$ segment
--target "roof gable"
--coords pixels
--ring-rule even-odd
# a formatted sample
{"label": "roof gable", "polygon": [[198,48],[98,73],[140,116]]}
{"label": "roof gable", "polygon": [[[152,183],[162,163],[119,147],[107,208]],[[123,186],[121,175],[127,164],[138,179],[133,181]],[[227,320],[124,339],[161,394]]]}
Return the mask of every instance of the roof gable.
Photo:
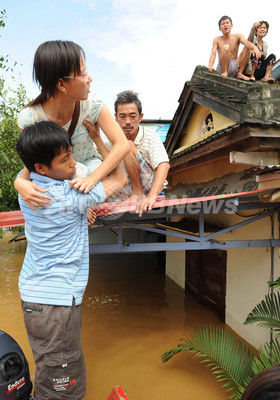
{"label": "roof gable", "polygon": [[[198,66],[195,70],[193,75],[191,81],[186,82],[179,99],[179,104],[166,137],[165,145],[171,160],[175,151],[179,146],[183,135],[186,131],[195,106],[199,104],[214,111],[219,114],[235,122],[238,127],[245,125],[255,124],[276,125],[280,124],[280,87],[279,83],[270,84],[263,82],[251,82],[233,78],[225,77],[215,72],[210,73],[206,67]],[[211,140],[215,140],[217,136],[227,134],[228,127],[214,133],[213,137],[203,138],[194,147],[203,146]],[[179,151],[174,157],[181,156]],[[192,146],[188,149],[182,151],[191,151]]]}

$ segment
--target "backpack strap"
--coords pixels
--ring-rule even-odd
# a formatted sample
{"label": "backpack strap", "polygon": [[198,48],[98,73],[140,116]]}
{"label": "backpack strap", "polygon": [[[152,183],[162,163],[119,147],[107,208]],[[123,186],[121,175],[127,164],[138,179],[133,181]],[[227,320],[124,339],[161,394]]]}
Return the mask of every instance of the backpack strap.
{"label": "backpack strap", "polygon": [[71,123],[69,127],[68,131],[70,138],[71,138],[76,128],[80,113],[80,101],[76,101],[78,102],[75,102],[75,106],[74,111],[72,117]]}
{"label": "backpack strap", "polygon": [[[70,138],[71,138],[76,128],[80,113],[80,101],[76,101],[78,102],[75,102],[75,107],[72,116],[71,124],[70,125],[68,131]],[[42,107],[40,104],[36,104],[38,105],[33,106],[37,113],[40,119],[40,120],[44,121],[49,120],[42,109]]]}

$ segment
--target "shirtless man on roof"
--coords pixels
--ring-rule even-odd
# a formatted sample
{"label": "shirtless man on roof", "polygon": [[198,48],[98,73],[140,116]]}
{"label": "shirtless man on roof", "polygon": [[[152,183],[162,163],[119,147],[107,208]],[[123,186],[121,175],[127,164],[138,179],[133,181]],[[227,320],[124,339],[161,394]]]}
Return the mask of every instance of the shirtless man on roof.
{"label": "shirtless man on roof", "polygon": [[231,18],[227,16],[222,16],[218,23],[220,31],[222,32],[222,36],[214,37],[213,45],[209,61],[208,71],[213,72],[213,67],[216,57],[217,50],[218,50],[219,60],[217,67],[217,71],[221,73],[223,76],[236,77],[245,80],[249,80],[249,78],[243,74],[243,71],[246,66],[246,59],[241,52],[238,58],[238,52],[240,43],[244,45],[248,49],[253,51],[258,60],[261,56],[261,55],[257,47],[252,43],[245,39],[244,35],[238,33],[236,34],[231,34],[231,30],[233,26]]}

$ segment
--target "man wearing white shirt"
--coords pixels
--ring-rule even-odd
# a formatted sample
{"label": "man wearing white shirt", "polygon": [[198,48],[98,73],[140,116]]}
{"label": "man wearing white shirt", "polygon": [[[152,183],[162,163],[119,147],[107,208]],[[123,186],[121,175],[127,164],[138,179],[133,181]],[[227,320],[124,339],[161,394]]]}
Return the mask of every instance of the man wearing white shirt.
{"label": "man wearing white shirt", "polygon": [[138,94],[130,90],[126,90],[118,94],[114,105],[115,109],[115,117],[130,143],[131,150],[124,159],[125,166],[130,182],[130,191],[129,195],[132,200],[136,200],[138,204],[136,210],[141,217],[143,211],[146,212],[151,210],[156,200],[156,197],[166,184],[166,178],[170,167],[168,155],[158,134],[153,130],[139,125],[143,117],[141,102],[138,97]]}

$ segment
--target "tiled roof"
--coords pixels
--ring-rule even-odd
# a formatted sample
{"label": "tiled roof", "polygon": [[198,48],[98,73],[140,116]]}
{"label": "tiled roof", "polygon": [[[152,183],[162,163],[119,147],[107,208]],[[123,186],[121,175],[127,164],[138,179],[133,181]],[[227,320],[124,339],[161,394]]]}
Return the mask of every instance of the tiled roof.
{"label": "tiled roof", "polygon": [[[267,127],[275,126],[280,127],[280,83],[269,84],[264,82],[250,82],[235,78],[225,77],[216,72],[209,72],[207,68],[199,65],[195,70],[191,80],[185,83],[183,90],[179,99],[179,104],[166,137],[165,144],[171,160],[193,151],[198,148],[223,136],[228,135],[240,128],[241,126],[252,125]],[[198,103],[213,110],[236,122],[236,124],[225,129],[220,130],[208,137],[196,143],[176,154],[172,154],[179,142],[181,136],[185,130],[194,105]]]}

